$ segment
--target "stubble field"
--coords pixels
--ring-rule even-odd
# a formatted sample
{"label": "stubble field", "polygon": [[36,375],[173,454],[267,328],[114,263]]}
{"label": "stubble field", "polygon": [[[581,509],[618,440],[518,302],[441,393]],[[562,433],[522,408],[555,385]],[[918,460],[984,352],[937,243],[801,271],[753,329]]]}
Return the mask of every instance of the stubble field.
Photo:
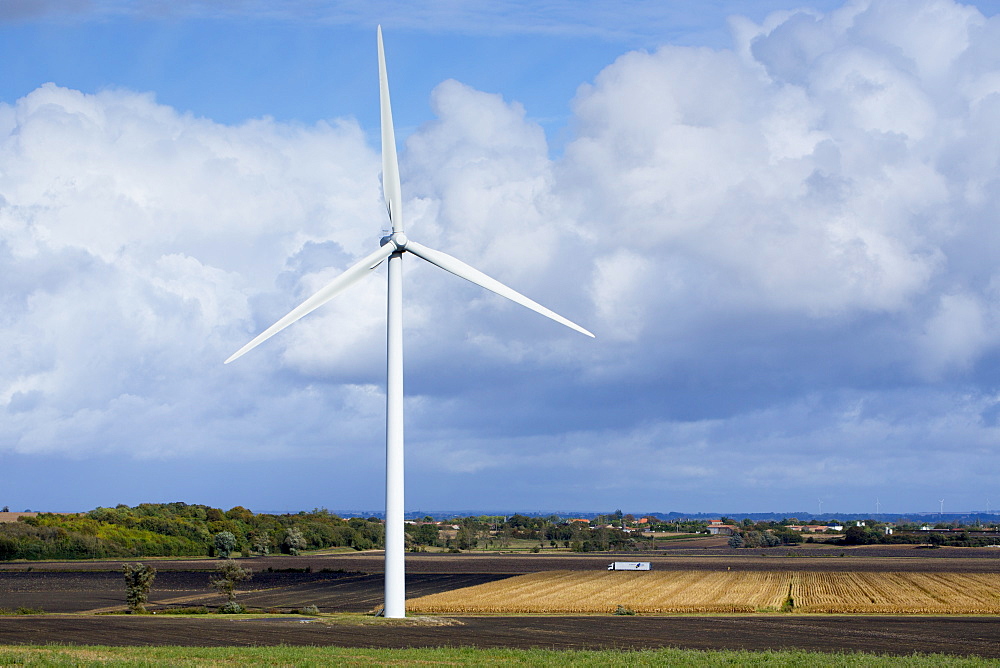
{"label": "stubble field", "polygon": [[761,571],[740,572],[724,571],[597,572],[556,571],[535,573],[420,597],[408,602],[409,610],[426,613],[493,614],[594,614],[630,611],[637,614],[791,612],[849,614],[1000,614],[1000,574]]}

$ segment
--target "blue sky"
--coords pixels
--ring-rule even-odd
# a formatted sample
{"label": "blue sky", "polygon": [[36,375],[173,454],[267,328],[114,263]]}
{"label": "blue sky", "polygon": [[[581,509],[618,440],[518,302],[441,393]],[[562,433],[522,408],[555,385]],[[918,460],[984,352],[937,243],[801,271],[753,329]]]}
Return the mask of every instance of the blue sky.
{"label": "blue sky", "polygon": [[231,352],[372,248],[385,221],[380,202],[375,24],[384,30],[410,236],[471,263],[597,333],[592,341],[413,261],[406,268],[407,509],[719,511],[870,511],[898,512],[983,509],[1000,498],[992,472],[1000,463],[1000,275],[997,271],[1000,161],[1000,19],[996,2],[651,2],[451,3],[254,2],[94,2],[0,2],[0,359],[0,506],[78,511],[101,505],[176,500],[266,510],[381,508],[383,491],[384,273],[371,278],[233,365],[220,364]]}

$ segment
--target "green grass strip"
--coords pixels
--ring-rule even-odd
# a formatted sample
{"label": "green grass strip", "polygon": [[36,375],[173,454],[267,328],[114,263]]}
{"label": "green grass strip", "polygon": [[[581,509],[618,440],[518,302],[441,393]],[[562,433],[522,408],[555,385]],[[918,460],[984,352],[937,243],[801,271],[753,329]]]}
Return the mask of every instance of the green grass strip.
{"label": "green grass strip", "polygon": [[397,666],[420,665],[451,666],[491,666],[496,665],[531,666],[656,667],[669,666],[726,667],[829,667],[846,668],[911,667],[918,668],[999,666],[996,660],[925,654],[897,657],[860,653],[829,654],[800,651],[711,651],[668,649],[637,651],[606,651],[487,649],[462,648],[374,649],[327,647],[267,647],[245,648],[221,647],[125,647],[53,645],[39,646],[8,646],[0,646],[0,666],[117,667],[278,665],[302,667],[315,666]]}

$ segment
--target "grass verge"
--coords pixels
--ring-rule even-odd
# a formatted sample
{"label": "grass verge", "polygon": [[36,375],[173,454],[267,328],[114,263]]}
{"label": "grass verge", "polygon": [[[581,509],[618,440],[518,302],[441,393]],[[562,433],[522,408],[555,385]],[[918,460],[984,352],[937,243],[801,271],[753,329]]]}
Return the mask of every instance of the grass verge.
{"label": "grass verge", "polygon": [[249,648],[60,646],[0,646],[0,665],[49,666],[204,666],[223,665],[370,666],[387,665],[398,666],[435,664],[444,665],[587,666],[637,667],[648,666],[751,666],[867,668],[894,667],[920,668],[996,666],[996,662],[985,659],[956,657],[944,655],[917,655],[894,657],[860,653],[852,654],[829,654],[798,651],[708,651],[669,649],[638,651],[517,650],[513,649],[438,648],[428,649],[373,649],[326,647],[265,647]]}

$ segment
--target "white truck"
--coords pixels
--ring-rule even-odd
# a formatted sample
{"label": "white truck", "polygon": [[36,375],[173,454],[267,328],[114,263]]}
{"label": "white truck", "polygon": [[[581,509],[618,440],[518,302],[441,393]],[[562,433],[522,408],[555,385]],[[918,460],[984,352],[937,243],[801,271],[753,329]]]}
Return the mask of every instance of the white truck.
{"label": "white truck", "polygon": [[617,561],[611,563],[606,569],[610,571],[647,571],[651,570],[651,562],[629,562]]}

